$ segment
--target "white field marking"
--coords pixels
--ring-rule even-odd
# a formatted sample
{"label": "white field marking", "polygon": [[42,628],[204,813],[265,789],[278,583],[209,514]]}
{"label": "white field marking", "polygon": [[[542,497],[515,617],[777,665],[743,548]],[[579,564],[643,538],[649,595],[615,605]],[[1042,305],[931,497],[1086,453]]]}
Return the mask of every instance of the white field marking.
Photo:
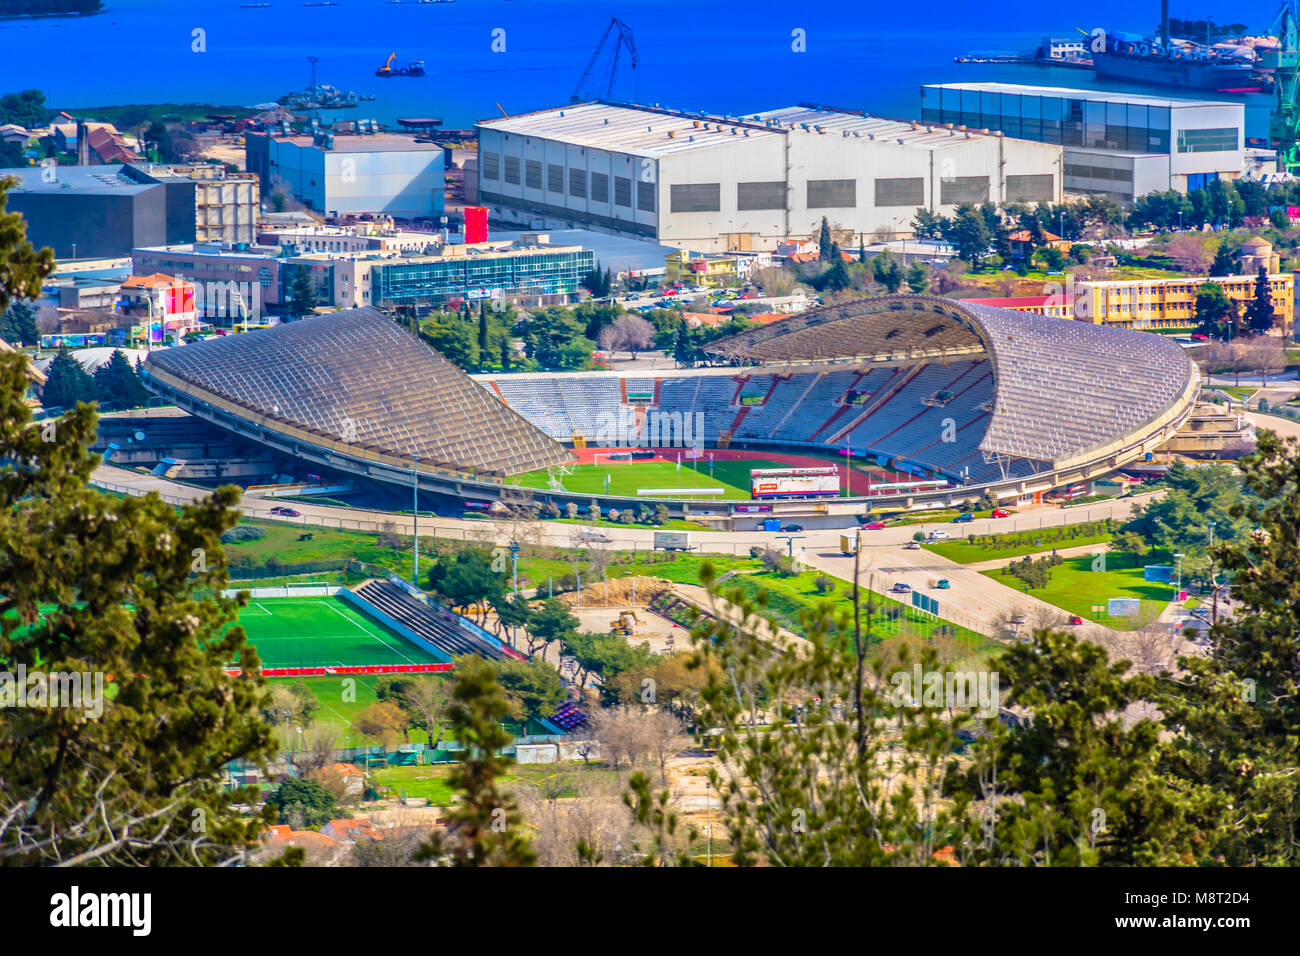
{"label": "white field marking", "polygon": [[327,606],[345,620],[362,630],[370,636],[378,638],[380,642],[406,660],[407,663],[418,663],[405,655],[400,648],[390,644],[386,637],[381,633],[377,633],[345,615],[336,607],[332,603]]}

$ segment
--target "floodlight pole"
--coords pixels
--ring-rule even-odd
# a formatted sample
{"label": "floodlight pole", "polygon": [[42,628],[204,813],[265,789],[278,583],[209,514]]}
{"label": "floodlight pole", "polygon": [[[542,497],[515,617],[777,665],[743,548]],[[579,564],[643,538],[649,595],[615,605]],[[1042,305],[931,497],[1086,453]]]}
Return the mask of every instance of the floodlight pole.
{"label": "floodlight pole", "polygon": [[413,569],[412,585],[419,588],[419,567],[418,532],[418,453],[412,453],[413,461],[413,478],[412,482],[413,498]]}
{"label": "floodlight pole", "polygon": [[512,561],[512,583],[514,596],[518,597],[518,583],[517,566],[518,556],[520,552],[520,544],[516,541],[512,541],[509,546],[509,550]]}

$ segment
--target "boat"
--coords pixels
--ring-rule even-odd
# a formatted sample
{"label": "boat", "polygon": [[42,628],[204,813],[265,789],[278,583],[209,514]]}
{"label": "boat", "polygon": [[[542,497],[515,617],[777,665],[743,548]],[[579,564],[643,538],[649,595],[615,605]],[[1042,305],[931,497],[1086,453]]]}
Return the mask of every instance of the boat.
{"label": "boat", "polygon": [[312,2],[307,2],[303,3],[303,7],[334,7],[340,5],[334,0],[312,0]]}
{"label": "boat", "polygon": [[1250,49],[1218,49],[1170,36],[1167,0],[1162,0],[1160,33],[1151,37],[1107,29],[1093,39],[1091,51],[1094,69],[1098,77],[1174,87],[1236,93],[1273,92],[1274,75],[1261,70],[1257,55]]}
{"label": "boat", "polygon": [[413,60],[403,67],[394,68],[393,64],[396,58],[396,52],[390,54],[385,64],[375,70],[375,75],[381,77],[396,77],[400,76],[415,77],[425,76],[425,60]]}
{"label": "boat", "polygon": [[271,8],[271,3],[267,2],[256,2],[254,3],[244,3],[240,4],[240,8],[251,9]]}

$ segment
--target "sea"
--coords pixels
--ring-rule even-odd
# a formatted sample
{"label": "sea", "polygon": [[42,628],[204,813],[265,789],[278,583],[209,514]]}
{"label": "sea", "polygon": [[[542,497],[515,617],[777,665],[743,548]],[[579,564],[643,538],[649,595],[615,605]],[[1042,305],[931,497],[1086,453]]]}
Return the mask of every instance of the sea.
{"label": "sea", "polygon": [[[389,126],[399,117],[437,117],[449,128],[465,128],[478,121],[597,97],[733,115],[807,102],[850,108],[885,117],[919,119],[921,84],[943,82],[998,82],[1090,88],[1198,98],[1232,98],[1221,94],[1098,81],[1090,71],[1020,64],[957,64],[953,58],[974,51],[1030,50],[1045,36],[1076,36],[1098,27],[1149,33],[1159,16],[1158,4],[1097,0],[1084,10],[1027,0],[903,3],[748,0],[461,0],[448,3],[384,0],[340,0],[330,6],[275,0],[265,7],[243,7],[238,0],[109,0],[105,11],[95,16],[0,20],[0,92],[38,87],[50,105],[72,111],[98,106],[184,102],[253,106],[310,86],[312,56],[318,81],[375,98],[350,109],[321,112],[322,119],[374,118]],[[635,41],[637,66],[624,48],[613,70],[613,31],[596,61],[590,62],[613,16],[627,25]],[[1175,3],[1174,16],[1233,22],[1237,6]],[[1265,136],[1270,97],[1247,95],[1247,135]],[[392,52],[400,64],[422,58],[427,75],[416,78],[374,76]]]}

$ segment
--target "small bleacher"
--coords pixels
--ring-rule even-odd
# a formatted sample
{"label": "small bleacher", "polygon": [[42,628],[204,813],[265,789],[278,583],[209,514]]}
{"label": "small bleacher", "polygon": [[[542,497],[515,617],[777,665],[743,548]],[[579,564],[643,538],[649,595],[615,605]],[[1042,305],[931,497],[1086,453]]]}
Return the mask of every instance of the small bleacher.
{"label": "small bleacher", "polygon": [[436,609],[421,602],[398,586],[387,581],[371,580],[354,590],[355,594],[407,627],[451,657],[467,654],[474,654],[498,661],[506,656],[502,649],[463,627],[459,619],[449,611]]}

